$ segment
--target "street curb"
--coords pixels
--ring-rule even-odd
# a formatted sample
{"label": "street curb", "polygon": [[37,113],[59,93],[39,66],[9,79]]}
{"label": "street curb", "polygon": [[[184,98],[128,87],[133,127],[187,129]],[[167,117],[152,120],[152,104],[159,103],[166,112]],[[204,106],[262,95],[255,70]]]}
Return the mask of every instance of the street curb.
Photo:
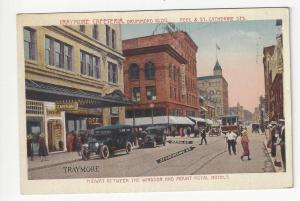
{"label": "street curb", "polygon": [[276,171],[274,172],[279,172],[274,163],[275,160],[272,158],[271,154],[268,150],[267,143],[266,145],[266,140],[264,140],[263,144],[266,151],[267,151],[268,157],[271,161],[272,163],[273,169]]}

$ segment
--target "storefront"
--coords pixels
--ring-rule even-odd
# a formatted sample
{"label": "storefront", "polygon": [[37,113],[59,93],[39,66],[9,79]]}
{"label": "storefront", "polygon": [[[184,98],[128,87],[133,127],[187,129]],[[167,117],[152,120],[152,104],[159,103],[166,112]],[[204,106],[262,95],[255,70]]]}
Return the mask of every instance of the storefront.
{"label": "storefront", "polygon": [[26,105],[27,127],[27,136],[32,135],[33,148],[34,154],[38,154],[38,140],[41,133],[45,133],[45,140],[49,153],[54,152],[65,151],[67,150],[66,141],[67,134],[73,131],[77,131],[77,132],[90,130],[104,125],[104,119],[107,124],[116,124],[120,122],[120,116],[119,107],[129,105],[131,104],[120,90],[116,90],[104,96],[99,93],[91,92],[60,86],[26,80]]}

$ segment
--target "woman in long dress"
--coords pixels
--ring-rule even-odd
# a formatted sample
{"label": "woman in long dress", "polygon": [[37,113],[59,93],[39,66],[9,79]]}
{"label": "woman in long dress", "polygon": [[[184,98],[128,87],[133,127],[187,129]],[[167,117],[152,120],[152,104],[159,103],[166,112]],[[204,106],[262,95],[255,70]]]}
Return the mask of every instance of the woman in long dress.
{"label": "woman in long dress", "polygon": [[246,128],[242,131],[241,140],[241,142],[243,150],[243,155],[241,156],[241,160],[243,160],[243,157],[246,156],[248,157],[248,160],[251,160],[250,156],[249,145],[249,141],[248,132]]}
{"label": "woman in long dress", "polygon": [[45,135],[42,133],[41,133],[38,140],[39,148],[39,155],[42,162],[44,158],[44,160],[47,160],[46,155],[47,157],[48,153],[45,141]]}

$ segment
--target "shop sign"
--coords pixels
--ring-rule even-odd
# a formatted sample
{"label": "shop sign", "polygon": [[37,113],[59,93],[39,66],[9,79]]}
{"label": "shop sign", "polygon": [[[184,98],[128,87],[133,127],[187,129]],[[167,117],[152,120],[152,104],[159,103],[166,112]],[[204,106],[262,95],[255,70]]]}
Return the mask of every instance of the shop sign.
{"label": "shop sign", "polygon": [[54,134],[55,138],[56,141],[61,140],[62,136],[62,129],[60,124],[55,124],[53,127]]}
{"label": "shop sign", "polygon": [[180,66],[180,77],[181,87],[181,91],[182,95],[186,95],[186,87],[185,72],[185,65],[183,64],[181,65]]}
{"label": "shop sign", "polygon": [[87,121],[88,125],[101,125],[102,124],[101,119],[101,118],[94,117],[96,118],[87,118]]}
{"label": "shop sign", "polygon": [[56,110],[61,111],[69,111],[78,110],[78,102],[72,102],[70,103],[56,103]]}

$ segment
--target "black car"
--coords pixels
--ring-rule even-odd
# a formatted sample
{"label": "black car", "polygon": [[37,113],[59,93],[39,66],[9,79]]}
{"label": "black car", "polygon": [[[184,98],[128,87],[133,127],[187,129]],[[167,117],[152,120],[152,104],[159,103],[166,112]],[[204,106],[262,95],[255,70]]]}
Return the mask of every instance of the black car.
{"label": "black car", "polygon": [[127,125],[112,125],[110,126],[106,126],[98,128],[95,129],[93,134],[88,140],[86,144],[83,144],[82,153],[82,158],[83,160],[87,160],[89,159],[91,154],[99,155],[101,159],[106,159],[113,155],[116,152],[120,151],[124,151],[129,154],[132,150],[132,145],[134,141],[134,136],[132,132],[132,127]]}
{"label": "black car", "polygon": [[165,132],[167,128],[167,126],[152,126],[147,128],[145,128],[147,129],[138,136],[139,147],[142,148],[146,147],[147,146],[151,146],[155,148],[157,145],[162,144],[164,147],[166,144],[166,134]]}

